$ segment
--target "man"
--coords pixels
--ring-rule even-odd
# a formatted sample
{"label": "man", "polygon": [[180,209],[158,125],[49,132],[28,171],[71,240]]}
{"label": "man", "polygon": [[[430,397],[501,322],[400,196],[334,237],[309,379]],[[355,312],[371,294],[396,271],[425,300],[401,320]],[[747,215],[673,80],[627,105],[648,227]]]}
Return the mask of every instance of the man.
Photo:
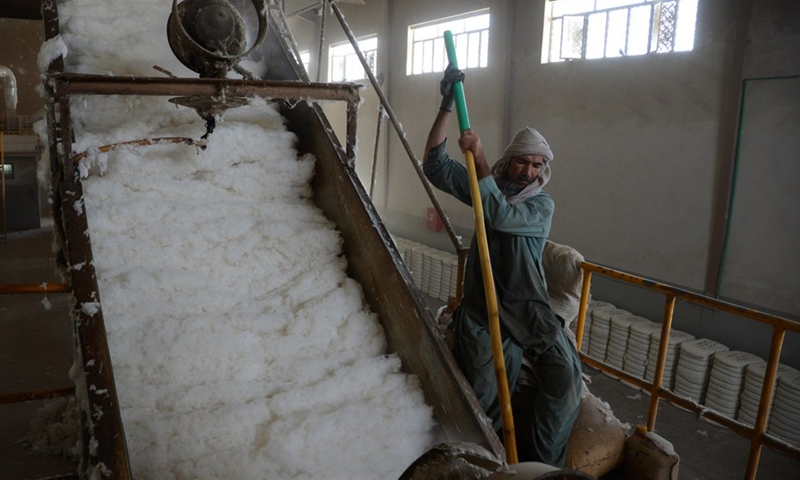
{"label": "man", "polygon": [[[497,296],[508,382],[512,392],[519,374],[523,354],[534,363],[537,388],[533,403],[533,452],[519,452],[532,460],[560,467],[564,467],[567,441],[579,409],[582,386],[580,361],[574,345],[565,334],[563,320],[557,317],[550,306],[541,259],[543,250],[551,225],[555,202],[541,188],[548,182],[553,154],[546,140],[535,130],[529,127],[519,131],[492,168],[488,167],[479,136],[472,129],[463,132],[458,142],[462,151],[470,150],[474,157]],[[466,268],[463,299],[453,315],[456,359],[497,431],[502,427],[481,269],[476,239],[472,239]],[[423,171],[434,186],[471,205],[468,175],[465,167],[449,157],[446,151],[446,132],[453,105],[452,84],[463,79],[463,73],[448,67],[441,82],[442,104],[428,136],[424,158]]]}

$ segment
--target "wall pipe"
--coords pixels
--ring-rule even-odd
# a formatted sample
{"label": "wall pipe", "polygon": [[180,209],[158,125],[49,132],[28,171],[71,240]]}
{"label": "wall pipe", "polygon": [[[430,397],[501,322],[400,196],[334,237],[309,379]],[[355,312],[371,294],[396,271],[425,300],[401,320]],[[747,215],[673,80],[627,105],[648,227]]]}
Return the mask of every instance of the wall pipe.
{"label": "wall pipe", "polygon": [[714,278],[714,296],[718,298],[722,295],[722,285],[730,238],[731,227],[734,211],[734,206],[738,177],[739,164],[741,156],[742,138],[744,131],[744,122],[749,82],[756,81],[783,80],[800,78],[800,74],[783,76],[759,77],[742,79],[737,126],[738,124],[734,149],[733,164],[732,162],[729,186],[727,192],[725,216],[721,234],[722,240],[718,261]]}

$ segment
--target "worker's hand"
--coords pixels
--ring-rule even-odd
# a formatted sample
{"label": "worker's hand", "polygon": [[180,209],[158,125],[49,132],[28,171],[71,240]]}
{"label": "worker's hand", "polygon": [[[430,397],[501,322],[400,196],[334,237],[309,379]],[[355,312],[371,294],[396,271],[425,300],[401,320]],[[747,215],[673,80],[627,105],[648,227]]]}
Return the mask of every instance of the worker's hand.
{"label": "worker's hand", "polygon": [[476,132],[471,129],[466,129],[461,135],[458,142],[459,146],[464,153],[468,150],[472,152],[474,160],[478,179],[486,177],[491,173],[486,161],[484,152],[480,138]]}
{"label": "worker's hand", "polygon": [[453,68],[452,63],[449,63],[445,70],[443,77],[440,82],[440,92],[443,98],[440,107],[441,110],[452,112],[455,101],[454,99],[453,84],[460,81],[463,82],[465,77],[464,72],[460,70]]}
{"label": "worker's hand", "polygon": [[459,146],[463,152],[469,150],[473,152],[473,154],[477,154],[477,150],[482,151],[482,147],[480,137],[473,129],[468,129],[462,132],[458,142]]}

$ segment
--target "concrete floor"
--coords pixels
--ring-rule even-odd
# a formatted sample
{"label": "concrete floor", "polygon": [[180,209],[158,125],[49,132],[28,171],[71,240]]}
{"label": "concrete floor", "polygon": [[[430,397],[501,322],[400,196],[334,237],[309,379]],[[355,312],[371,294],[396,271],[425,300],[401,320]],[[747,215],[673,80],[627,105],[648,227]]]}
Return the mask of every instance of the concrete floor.
{"label": "concrete floor", "polygon": [[[68,371],[73,361],[73,341],[68,309],[69,295],[47,295],[50,310],[43,306],[44,295],[0,295],[0,394],[71,386]],[[661,402],[655,431],[672,442],[681,458],[680,480],[728,480],[744,478],[749,446],[746,440],[724,429],[698,420],[696,415]],[[30,423],[43,401],[0,405],[0,480],[41,479],[47,477],[74,473],[77,466],[59,456],[44,457],[34,455],[18,441],[28,433]],[[51,246],[53,225],[45,225],[42,229],[8,234],[5,243],[0,238],[0,283],[57,283],[61,281],[55,274],[55,261]],[[650,398],[589,367],[583,369],[592,378],[591,391],[610,405],[618,418],[628,424],[644,423]],[[797,480],[800,476],[800,463],[764,448],[757,479],[764,480]],[[428,299],[434,312],[442,305],[438,300]],[[605,480],[622,479],[618,472],[607,476]]]}

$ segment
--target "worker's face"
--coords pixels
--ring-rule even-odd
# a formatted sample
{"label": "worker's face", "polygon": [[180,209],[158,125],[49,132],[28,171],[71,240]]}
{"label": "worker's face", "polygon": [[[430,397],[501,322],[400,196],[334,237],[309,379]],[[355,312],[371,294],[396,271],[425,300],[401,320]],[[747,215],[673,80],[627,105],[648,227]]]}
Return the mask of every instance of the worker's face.
{"label": "worker's face", "polygon": [[519,188],[524,188],[536,180],[542,171],[545,165],[545,158],[539,155],[523,155],[510,158],[507,170],[507,174],[509,181]]}

